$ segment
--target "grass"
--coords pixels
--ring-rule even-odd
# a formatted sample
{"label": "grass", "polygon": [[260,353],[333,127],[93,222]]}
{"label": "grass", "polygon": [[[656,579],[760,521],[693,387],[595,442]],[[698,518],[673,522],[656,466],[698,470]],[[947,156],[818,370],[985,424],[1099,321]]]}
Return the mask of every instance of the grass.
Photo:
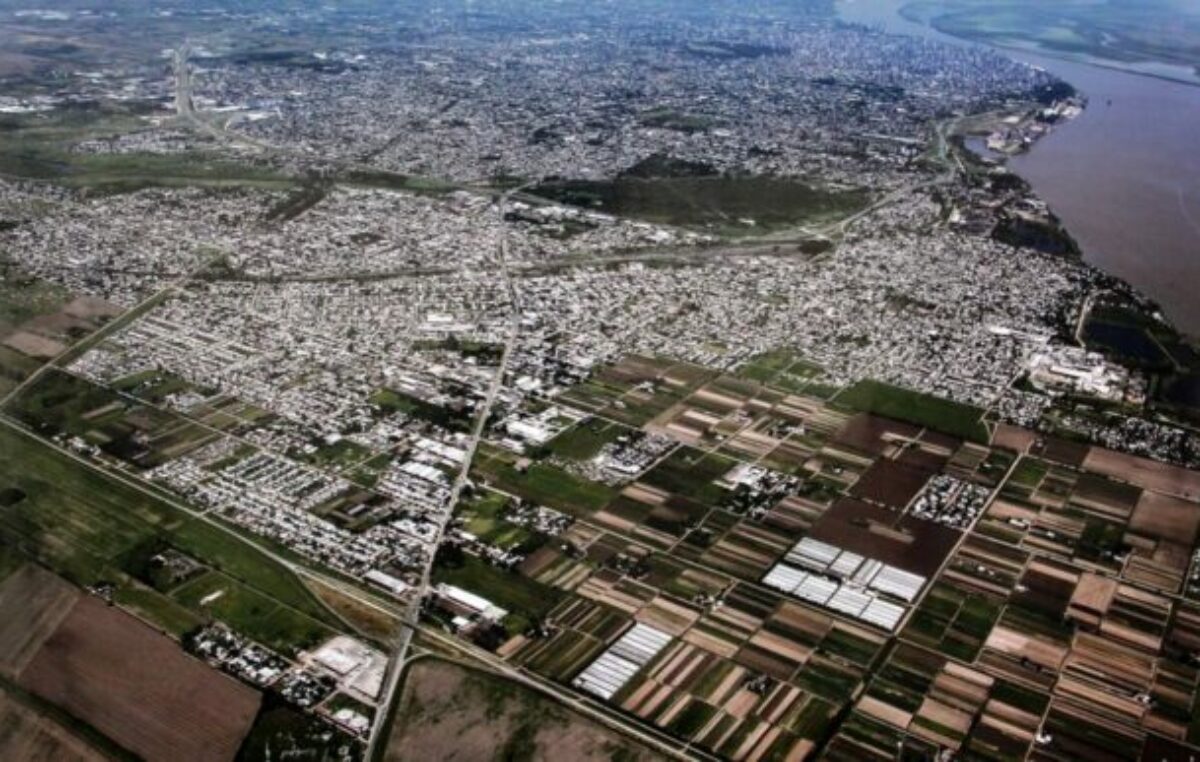
{"label": "grass", "polygon": [[542,463],[535,463],[523,471],[517,469],[515,456],[492,447],[483,446],[479,450],[471,471],[478,477],[483,477],[499,490],[517,495],[533,502],[576,516],[588,516],[608,503],[615,494],[615,490],[605,485],[579,478],[557,467]]}
{"label": "grass", "polygon": [[[34,317],[56,313],[70,299],[70,294],[61,287],[27,275],[7,262],[0,262],[0,341]],[[0,394],[6,394],[40,367],[40,362],[9,348],[0,346]],[[56,336],[56,340],[68,343],[72,337]]]}
{"label": "grass", "polygon": [[587,461],[597,456],[604,446],[614,442],[621,436],[629,433],[629,429],[616,423],[594,418],[579,423],[561,433],[547,444],[553,454],[563,459],[577,461]]}
{"label": "grass", "polygon": [[191,611],[202,612],[227,624],[232,628],[279,652],[289,654],[294,650],[311,648],[334,634],[332,629],[307,615],[284,605],[220,572],[212,571],[183,585],[171,594],[172,598]]}
{"label": "grass", "polygon": [[[434,582],[450,584],[481,596],[526,622],[543,619],[562,599],[565,594],[556,588],[544,585],[522,575],[497,568],[471,555],[463,555],[460,563],[450,564],[440,563],[433,569]],[[523,623],[514,620],[510,629],[515,629]]]}
{"label": "grass", "polygon": [[400,623],[399,616],[384,612],[357,599],[330,585],[310,579],[308,587],[324,604],[332,609],[348,624],[363,636],[380,644],[386,644],[395,634]]}
{"label": "grass", "polygon": [[710,506],[718,505],[726,495],[728,491],[715,484],[714,480],[721,478],[736,465],[736,461],[721,455],[706,453],[690,447],[679,447],[642,477],[643,482],[675,494],[695,500]]}
{"label": "grass", "polygon": [[535,533],[530,529],[505,520],[502,515],[510,500],[505,495],[491,491],[485,491],[471,500],[460,504],[459,513],[466,521],[466,530],[482,541],[506,549],[514,548],[532,539]]}
{"label": "grass", "polygon": [[853,410],[870,413],[910,423],[970,441],[986,444],[990,439],[988,431],[982,421],[983,409],[872,380],[862,380],[840,393],[834,400],[836,405]]}
{"label": "grass", "polygon": [[740,377],[759,382],[783,392],[801,394],[808,393],[809,389],[815,387],[814,396],[825,398],[830,395],[826,391],[837,389],[818,383],[814,380],[824,375],[824,370],[816,364],[800,359],[791,350],[777,349],[757,356],[736,372]]}
{"label": "grass", "polygon": [[[21,490],[25,498],[0,510],[0,536],[79,586],[89,586],[101,581],[118,582],[117,599],[128,603],[132,609],[169,632],[177,632],[190,621],[180,607],[131,579],[125,565],[141,545],[158,537],[213,569],[207,576],[218,575],[241,596],[231,602],[269,602],[288,613],[272,621],[244,615],[245,610],[224,604],[237,619],[228,623],[251,636],[283,647],[310,642],[315,631],[331,632],[341,624],[311,594],[291,572],[246,543],[168,503],[70,459],[44,443],[6,427],[0,427],[0,486]],[[182,595],[174,601],[199,618],[205,614],[190,597]]]}
{"label": "grass", "polygon": [[464,432],[470,429],[474,417],[469,411],[452,409],[431,403],[391,389],[381,388],[371,398],[371,402],[389,413],[402,413],[410,417],[427,421],[448,430]]}
{"label": "grass", "polygon": [[153,623],[173,637],[178,638],[204,624],[204,618],[191,609],[160,593],[134,581],[119,587],[114,596],[114,600],[118,605],[145,620]]}
{"label": "grass", "polygon": [[152,187],[202,186],[219,188],[245,186],[286,189],[296,184],[294,180],[269,168],[231,162],[215,154],[196,152],[167,155],[140,153],[87,154],[70,150],[73,145],[88,138],[126,133],[146,127],[138,117],[146,111],[146,104],[135,103],[98,102],[94,104],[74,104],[34,115],[3,115],[5,138],[0,144],[0,173],[33,179],[51,181],[68,186],[106,193],[130,192]]}
{"label": "grass", "polygon": [[603,181],[560,181],[544,183],[533,189],[534,194],[566,203],[657,223],[699,227],[730,235],[760,234],[808,223],[840,218],[857,211],[869,203],[869,192],[858,190],[837,191],[813,186],[793,179],[758,176],[733,177],[719,176],[687,177],[624,177]]}
{"label": "grass", "polygon": [[343,469],[365,461],[372,455],[370,449],[349,439],[340,439],[335,442],[323,444],[311,453],[304,455],[301,459],[318,466]]}
{"label": "grass", "polygon": [[63,287],[27,275],[8,262],[0,262],[0,334],[4,334],[36,316],[54,313],[69,300],[70,294]]}

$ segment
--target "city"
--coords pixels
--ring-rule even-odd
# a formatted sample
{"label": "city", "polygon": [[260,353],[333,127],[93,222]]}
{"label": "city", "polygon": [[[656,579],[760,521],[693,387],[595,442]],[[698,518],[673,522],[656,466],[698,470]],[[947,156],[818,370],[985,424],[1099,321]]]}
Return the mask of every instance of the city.
{"label": "city", "polygon": [[[615,759],[1189,759],[1200,746],[1200,444],[1196,346],[1144,292],[1088,262],[1071,232],[1007,161],[1062,135],[1096,103],[1047,71],[985,47],[955,45],[837,21],[821,2],[696,9],[684,3],[435,3],[308,8],[283,2],[149,11],[113,1],[100,10],[0,8],[2,24],[28,51],[0,71],[0,274],[0,724],[32,746],[0,748],[22,760],[35,745],[77,758],[212,759]],[[161,654],[162,671],[136,659],[137,649]],[[199,696],[193,721],[178,685]]]}

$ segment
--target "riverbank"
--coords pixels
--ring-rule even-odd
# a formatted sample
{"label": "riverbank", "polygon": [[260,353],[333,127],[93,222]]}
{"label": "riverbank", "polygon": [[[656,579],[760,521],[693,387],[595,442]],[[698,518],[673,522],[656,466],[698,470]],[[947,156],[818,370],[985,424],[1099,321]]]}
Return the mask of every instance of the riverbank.
{"label": "riverbank", "polygon": [[[1079,116],[1043,138],[1029,151],[1007,162],[1054,211],[1080,245],[1086,261],[1127,282],[1154,300],[1181,331],[1200,338],[1200,303],[1193,291],[1200,279],[1200,154],[1195,143],[1195,125],[1200,124],[1200,87],[1149,76],[1048,57],[1023,50],[1006,49],[1009,56],[1046,69],[1068,82],[1089,99],[1089,106]],[[842,20],[878,27],[893,33],[915,35],[955,44],[980,44],[954,38],[899,15],[906,0],[844,0],[837,5]]]}

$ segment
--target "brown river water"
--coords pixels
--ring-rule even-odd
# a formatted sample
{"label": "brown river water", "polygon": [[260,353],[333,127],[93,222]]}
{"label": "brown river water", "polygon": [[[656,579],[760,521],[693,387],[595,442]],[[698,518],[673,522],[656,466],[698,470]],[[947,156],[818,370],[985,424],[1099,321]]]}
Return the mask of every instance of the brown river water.
{"label": "brown river water", "polygon": [[[1090,99],[1084,114],[1037,143],[1029,153],[1009,160],[1009,167],[1026,179],[1061,219],[1079,243],[1088,262],[1126,281],[1157,302],[1180,330],[1200,338],[1200,86],[1017,50],[1004,50],[1009,56],[1045,68],[1073,85]],[[903,0],[842,0],[838,5],[842,19],[881,27],[890,32],[923,35],[960,44],[968,44],[898,16]]]}

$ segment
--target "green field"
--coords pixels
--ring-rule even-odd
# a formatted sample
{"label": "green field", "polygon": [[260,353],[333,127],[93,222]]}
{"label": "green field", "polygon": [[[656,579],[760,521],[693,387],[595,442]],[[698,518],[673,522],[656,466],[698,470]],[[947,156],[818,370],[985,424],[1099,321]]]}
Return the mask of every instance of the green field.
{"label": "green field", "polygon": [[519,496],[536,503],[576,516],[586,516],[601,508],[610,501],[616,492],[612,487],[579,478],[559,468],[541,463],[534,463],[523,471],[517,468],[515,455],[493,447],[481,446],[472,467],[472,472],[476,478],[483,478],[499,490]]}
{"label": "green field", "polygon": [[599,419],[589,419],[573,426],[564,431],[549,442],[548,447],[553,454],[564,459],[578,461],[586,461],[595,457],[605,445],[614,442],[621,436],[630,433],[629,429],[619,424]]}
{"label": "green field", "polygon": [[737,462],[730,458],[713,453],[708,453],[683,445],[672,452],[642,477],[641,481],[669,492],[710,505],[718,505],[729,492],[713,482],[732,470]]}
{"label": "green field", "polygon": [[[183,421],[173,414],[134,401],[116,392],[60,370],[52,370],[43,374],[9,403],[8,411],[32,430],[44,436],[64,434],[78,437],[98,447],[109,455],[145,468],[150,468],[213,440],[217,435],[205,427]],[[168,379],[159,384],[151,383],[145,389],[153,392],[157,387],[176,388],[176,383]],[[132,388],[141,388],[135,378]]]}
{"label": "green field", "polygon": [[[199,580],[220,578],[231,592],[216,614],[247,635],[282,648],[310,646],[316,634],[331,634],[341,623],[319,604],[294,574],[224,530],[192,517],[184,511],[77,462],[33,438],[0,425],[0,487],[19,498],[0,508],[0,538],[82,587],[104,581],[117,583],[116,598],[166,630],[176,632],[207,615],[194,599],[177,594],[177,601],[136,582],[129,573],[129,564],[141,545],[157,538],[197,559],[212,571]],[[267,602],[273,615],[265,618],[260,615]]]}
{"label": "green field", "polygon": [[982,421],[983,409],[871,380],[864,380],[843,391],[834,398],[835,405],[853,410],[870,413],[928,428],[942,433],[985,444],[989,441],[989,433]]}
{"label": "green field", "polygon": [[158,104],[132,101],[124,102],[109,101],[73,104],[38,114],[7,114],[0,116],[0,126],[6,137],[0,144],[0,172],[13,176],[49,181],[102,193],[130,192],[151,187],[203,186],[216,188],[245,186],[285,189],[297,184],[292,179],[271,169],[233,162],[214,153],[199,152],[174,154],[130,153],[91,154],[71,150],[74,145],[89,139],[104,138],[145,129],[146,123],[140,118],[158,110]]}
{"label": "green field", "polygon": [[486,598],[494,604],[507,610],[509,614],[504,623],[513,635],[520,633],[533,621],[543,619],[565,595],[563,591],[537,582],[527,577],[492,566],[474,556],[465,554],[448,558],[444,554],[439,556],[438,562],[433,571],[433,580],[438,583],[444,583],[459,587]]}
{"label": "green field", "polygon": [[604,181],[560,181],[543,183],[532,190],[534,194],[565,203],[662,224],[698,227],[730,235],[743,235],[776,231],[806,224],[824,222],[848,216],[868,205],[871,196],[865,191],[821,188],[794,179],[759,176],[712,176],[641,177],[624,176]]}
{"label": "green field", "polygon": [[[505,520],[504,513],[509,503],[508,497],[500,493],[485,490],[480,494],[459,504],[456,513],[465,520],[465,529],[480,540],[494,546],[510,550],[526,544],[539,546],[544,539],[529,528]],[[529,552],[528,546],[521,552]]]}
{"label": "green field", "polygon": [[474,418],[469,410],[455,410],[421,400],[404,393],[385,388],[381,388],[371,398],[371,402],[387,413],[402,413],[413,418],[424,420],[452,431],[468,431]]}
{"label": "green field", "polygon": [[[69,300],[70,294],[59,286],[28,276],[8,263],[0,262],[0,342],[6,338],[23,324],[33,318],[54,313]],[[39,368],[42,363],[8,347],[0,346],[0,394],[7,393]]]}

